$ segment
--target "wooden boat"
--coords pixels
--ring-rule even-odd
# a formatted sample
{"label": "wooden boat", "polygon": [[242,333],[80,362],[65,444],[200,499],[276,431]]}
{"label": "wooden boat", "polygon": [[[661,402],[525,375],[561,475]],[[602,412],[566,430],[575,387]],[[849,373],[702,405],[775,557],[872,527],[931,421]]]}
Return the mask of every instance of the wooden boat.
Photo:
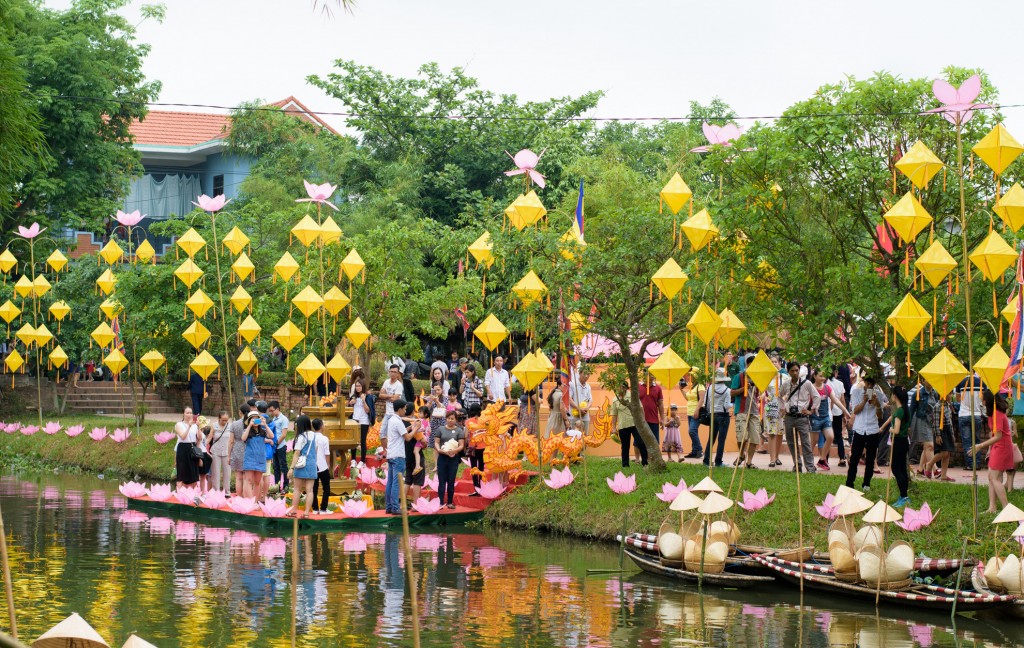
{"label": "wooden boat", "polygon": [[646,572],[690,583],[696,584],[702,581],[703,585],[731,588],[746,588],[773,582],[773,577],[744,574],[727,571],[716,573],[705,573],[702,580],[699,573],[680,568],[676,568],[663,565],[659,557],[637,550],[633,545],[626,545],[623,552],[641,569]]}
{"label": "wooden boat", "polygon": [[[922,558],[916,558],[914,562],[914,571],[923,576],[948,576],[957,572],[961,568],[962,561],[957,558],[940,559]],[[815,552],[812,557],[813,563],[831,568],[831,561],[828,552]],[[785,558],[788,560],[795,560],[791,558]]]}
{"label": "wooden boat", "polygon": [[[983,570],[979,566],[975,566],[972,570],[971,575],[971,581],[975,590],[982,594],[994,596],[1000,595],[999,593],[990,589],[984,575]],[[1009,609],[1017,618],[1024,618],[1024,598],[1018,597]]]}
{"label": "wooden boat", "polygon": [[[725,567],[732,572],[755,573],[760,574],[771,573],[753,559],[753,555],[769,555],[795,561],[804,561],[810,558],[813,550],[810,546],[802,549],[780,549],[741,544],[732,544],[730,548],[730,553]],[[627,546],[638,552],[655,560],[660,560],[660,554],[657,544],[657,536],[651,534],[631,533],[625,537],[624,541]]]}
{"label": "wooden boat", "polygon": [[[258,510],[250,514],[241,514],[228,509],[213,509],[171,501],[155,501],[148,497],[127,499],[129,507],[148,512],[187,518],[203,522],[227,523],[235,526],[256,529],[291,529],[295,520],[290,517],[268,517]],[[402,522],[402,515],[389,515],[380,510],[373,510],[360,517],[347,517],[339,511],[332,514],[310,516],[299,519],[299,529],[306,531],[334,531],[400,529]],[[416,527],[463,524],[481,520],[485,511],[458,507],[454,510],[443,508],[436,513],[427,515],[411,512],[408,517],[410,526]]]}
{"label": "wooden boat", "polygon": [[[955,603],[956,611],[971,611],[995,609],[1013,605],[1016,597],[966,590],[960,590],[911,582],[904,588],[897,590],[883,588],[877,592],[880,600],[901,605],[946,612],[951,612]],[[827,565],[803,564],[803,586],[808,589],[832,593],[873,603],[876,596],[876,588],[838,580]],[[798,585],[801,580],[801,564],[770,556],[755,556],[755,560],[770,569],[782,579]]]}

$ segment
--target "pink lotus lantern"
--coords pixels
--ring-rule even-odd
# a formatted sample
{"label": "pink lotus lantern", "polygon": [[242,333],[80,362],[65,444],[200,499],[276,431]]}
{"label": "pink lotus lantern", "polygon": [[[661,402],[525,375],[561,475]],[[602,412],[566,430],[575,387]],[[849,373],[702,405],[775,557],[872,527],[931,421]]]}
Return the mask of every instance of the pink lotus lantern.
{"label": "pink lotus lantern", "polygon": [[258,509],[258,506],[254,498],[247,498],[236,496],[228,499],[228,506],[233,512],[244,515],[247,515]]}
{"label": "pink lotus lantern", "polygon": [[620,471],[611,478],[605,478],[610,489],[617,494],[627,494],[634,491],[637,487],[635,474],[627,477]]}
{"label": "pink lotus lantern", "polygon": [[896,524],[906,531],[912,532],[928,526],[933,522],[938,513],[938,510],[933,514],[928,503],[924,503],[920,510],[915,510],[909,507],[905,508],[903,513],[902,520],[896,522]]}
{"label": "pink lotus lantern", "polygon": [[13,423],[5,425],[4,430],[5,433],[10,434],[17,432],[21,427],[21,423]]}
{"label": "pink lotus lantern", "polygon": [[65,430],[66,435],[70,437],[76,437],[80,435],[84,430],[84,425],[75,425],[67,428]]}
{"label": "pink lotus lantern", "polygon": [[212,489],[205,494],[202,499],[202,506],[209,509],[217,510],[223,508],[227,505],[227,498],[225,492],[217,489]]}
{"label": "pink lotus lantern", "polygon": [[155,484],[149,488],[148,494],[151,499],[155,501],[165,502],[170,500],[174,496],[170,484]]}
{"label": "pink lotus lantern", "polygon": [[424,489],[428,489],[437,492],[439,480],[435,473],[434,475],[429,475],[425,477],[424,484]]}
{"label": "pink lotus lantern", "polygon": [[258,504],[265,517],[279,518],[285,516],[288,510],[288,505],[283,499],[267,498],[267,500]]}
{"label": "pink lotus lantern", "polygon": [[43,428],[43,430],[47,435],[51,435],[55,434],[60,431],[61,427],[60,422],[49,421],[51,422],[47,422]]}
{"label": "pink lotus lantern", "polygon": [[656,494],[657,498],[666,503],[672,503],[680,493],[688,489],[684,479],[681,478],[677,484],[673,484],[669,482],[664,483],[662,487],[661,492]]}
{"label": "pink lotus lantern", "polygon": [[132,227],[138,224],[144,217],[138,210],[128,213],[118,210],[116,214],[115,219],[118,223],[126,227]]}
{"label": "pink lotus lantern", "polygon": [[836,501],[835,497],[831,493],[827,494],[823,503],[815,506],[817,511],[824,519],[832,521],[837,516],[840,503]]}
{"label": "pink lotus lantern", "polygon": [[369,506],[362,498],[357,500],[345,500],[342,505],[341,510],[346,517],[355,518],[361,517],[369,511]]}
{"label": "pink lotus lantern", "polygon": [[148,493],[147,488],[144,484],[133,481],[129,481],[118,486],[120,493],[130,499],[135,499],[143,497]]}
{"label": "pink lotus lantern", "polygon": [[374,469],[367,466],[365,466],[359,469],[358,476],[359,481],[367,485],[373,485],[379,481]]}
{"label": "pink lotus lantern", "polygon": [[419,497],[412,505],[413,510],[424,515],[430,515],[437,514],[441,507],[440,501],[438,498],[428,499],[424,497]]}
{"label": "pink lotus lantern", "polygon": [[689,152],[709,152],[714,146],[732,147],[735,140],[739,138],[742,134],[742,130],[735,124],[729,124],[722,126],[713,125],[703,122],[702,129],[708,141],[708,145],[700,146],[694,148]]}
{"label": "pink lotus lantern", "polygon": [[764,488],[760,488],[757,492],[753,494],[748,491],[744,491],[742,501],[737,501],[738,506],[749,512],[757,511],[771,503],[776,498],[773,493],[770,497]]}
{"label": "pink lotus lantern", "polygon": [[96,427],[92,429],[89,435],[91,439],[98,442],[109,436],[105,427],[101,428]]}
{"label": "pink lotus lantern", "polygon": [[34,222],[31,226],[27,228],[22,226],[18,226],[18,235],[26,239],[32,239],[39,235],[46,228],[40,229],[39,224]]}
{"label": "pink lotus lantern", "polygon": [[958,121],[962,124],[970,120],[975,109],[992,107],[987,104],[979,103],[974,103],[982,88],[979,75],[973,75],[964,81],[959,88],[954,88],[950,83],[937,78],[933,83],[933,94],[943,106],[924,112],[929,113],[939,113],[948,121],[955,125]]}
{"label": "pink lotus lantern", "polygon": [[499,497],[504,493],[505,489],[499,481],[495,480],[489,480],[491,481],[483,482],[480,486],[476,488],[476,492],[482,497],[491,500],[497,499]]}
{"label": "pink lotus lantern", "polygon": [[39,426],[25,426],[21,428],[21,433],[24,435],[32,435],[39,431]]}
{"label": "pink lotus lantern", "polygon": [[574,476],[567,465],[562,470],[552,468],[549,479],[544,479],[544,483],[551,488],[556,490],[572,484],[574,480]]}
{"label": "pink lotus lantern", "polygon": [[117,443],[121,443],[127,440],[132,434],[130,430],[126,428],[116,428],[111,436],[112,439]]}
{"label": "pink lotus lantern", "polygon": [[312,202],[323,205],[327,205],[337,211],[338,207],[329,201],[337,186],[326,183],[315,185],[305,180],[304,185],[307,192],[308,198],[301,199],[297,199],[296,202]]}
{"label": "pink lotus lantern", "polygon": [[167,431],[164,431],[154,434],[153,438],[157,443],[162,445],[167,443],[175,438],[175,434],[171,432]]}
{"label": "pink lotus lantern", "polygon": [[260,543],[259,550],[259,554],[262,558],[269,559],[279,558],[285,555],[287,547],[285,540],[281,538],[266,538]]}
{"label": "pink lotus lantern", "polygon": [[506,151],[506,153],[513,161],[517,169],[505,172],[505,176],[512,176],[524,174],[535,184],[541,188],[545,188],[546,185],[544,176],[535,170],[536,167],[543,152],[539,155],[528,149],[522,149],[514,157]]}
{"label": "pink lotus lantern", "polygon": [[199,497],[200,493],[198,488],[183,487],[176,490],[174,494],[175,499],[180,503],[184,505],[195,505],[195,500]]}
{"label": "pink lotus lantern", "polygon": [[223,194],[212,198],[204,194],[198,197],[197,200],[192,203],[201,209],[210,213],[216,212],[220,210],[229,202]]}

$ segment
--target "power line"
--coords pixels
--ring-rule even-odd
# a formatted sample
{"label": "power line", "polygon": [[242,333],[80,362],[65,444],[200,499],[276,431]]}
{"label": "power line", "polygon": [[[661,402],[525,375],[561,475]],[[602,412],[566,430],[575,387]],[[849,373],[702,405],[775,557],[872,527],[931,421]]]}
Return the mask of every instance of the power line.
{"label": "power line", "polygon": [[[874,117],[915,116],[930,117],[935,114],[920,111],[869,112],[820,113],[784,115],[730,116],[652,116],[630,117],[598,117],[576,116],[566,117],[542,116],[462,115],[458,114],[440,115],[419,115],[380,113],[365,113],[283,109],[269,106],[226,106],[210,104],[201,104],[135,101],[122,99],[69,95],[50,95],[49,98],[57,98],[75,101],[87,101],[162,108],[193,108],[209,110],[260,112],[280,112],[327,116],[358,118],[370,117],[392,119],[421,120],[486,121],[555,122],[673,122],[704,121],[710,119],[727,119],[737,121],[818,119],[826,119],[844,117]],[[982,106],[971,110],[988,111],[1022,108],[1024,104],[1005,104],[996,106]]]}

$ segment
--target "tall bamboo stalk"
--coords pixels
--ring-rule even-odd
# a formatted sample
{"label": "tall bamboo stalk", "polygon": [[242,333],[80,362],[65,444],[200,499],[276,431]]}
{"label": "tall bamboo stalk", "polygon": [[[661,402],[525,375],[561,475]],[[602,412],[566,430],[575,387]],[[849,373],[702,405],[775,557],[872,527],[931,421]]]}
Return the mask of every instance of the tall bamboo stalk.
{"label": "tall bamboo stalk", "polygon": [[224,354],[224,373],[226,381],[228,400],[226,408],[230,411],[234,403],[231,376],[233,370],[226,327],[226,312],[224,306],[222,280],[219,249],[220,249],[216,226],[217,212],[210,212],[211,218],[218,296]]}
{"label": "tall bamboo stalk", "polygon": [[2,564],[6,602],[8,610],[11,634],[14,639],[17,639],[17,626],[10,569],[8,557],[5,528],[3,520],[2,511],[0,511],[0,561]]}
{"label": "tall bamboo stalk", "polygon": [[[420,633],[418,613],[418,606],[413,557],[411,546],[409,529],[406,485],[400,481],[399,488],[401,507],[402,525],[403,547],[405,555],[405,565],[410,593],[411,617],[411,622],[413,634],[413,642],[414,648],[420,648]],[[402,480],[402,474],[396,474],[395,479]]]}

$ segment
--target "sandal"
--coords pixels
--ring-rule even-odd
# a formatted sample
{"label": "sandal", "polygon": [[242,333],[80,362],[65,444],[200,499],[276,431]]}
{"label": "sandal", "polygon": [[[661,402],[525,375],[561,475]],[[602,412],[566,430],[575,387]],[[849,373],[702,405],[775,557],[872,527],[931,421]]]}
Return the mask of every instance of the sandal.
{"label": "sandal", "polygon": [[752,463],[747,463],[745,466],[746,469],[750,469],[752,470],[756,469],[756,465],[755,467]]}
{"label": "sandal", "polygon": [[768,465],[768,468],[773,468],[778,464],[774,461],[770,461]]}

